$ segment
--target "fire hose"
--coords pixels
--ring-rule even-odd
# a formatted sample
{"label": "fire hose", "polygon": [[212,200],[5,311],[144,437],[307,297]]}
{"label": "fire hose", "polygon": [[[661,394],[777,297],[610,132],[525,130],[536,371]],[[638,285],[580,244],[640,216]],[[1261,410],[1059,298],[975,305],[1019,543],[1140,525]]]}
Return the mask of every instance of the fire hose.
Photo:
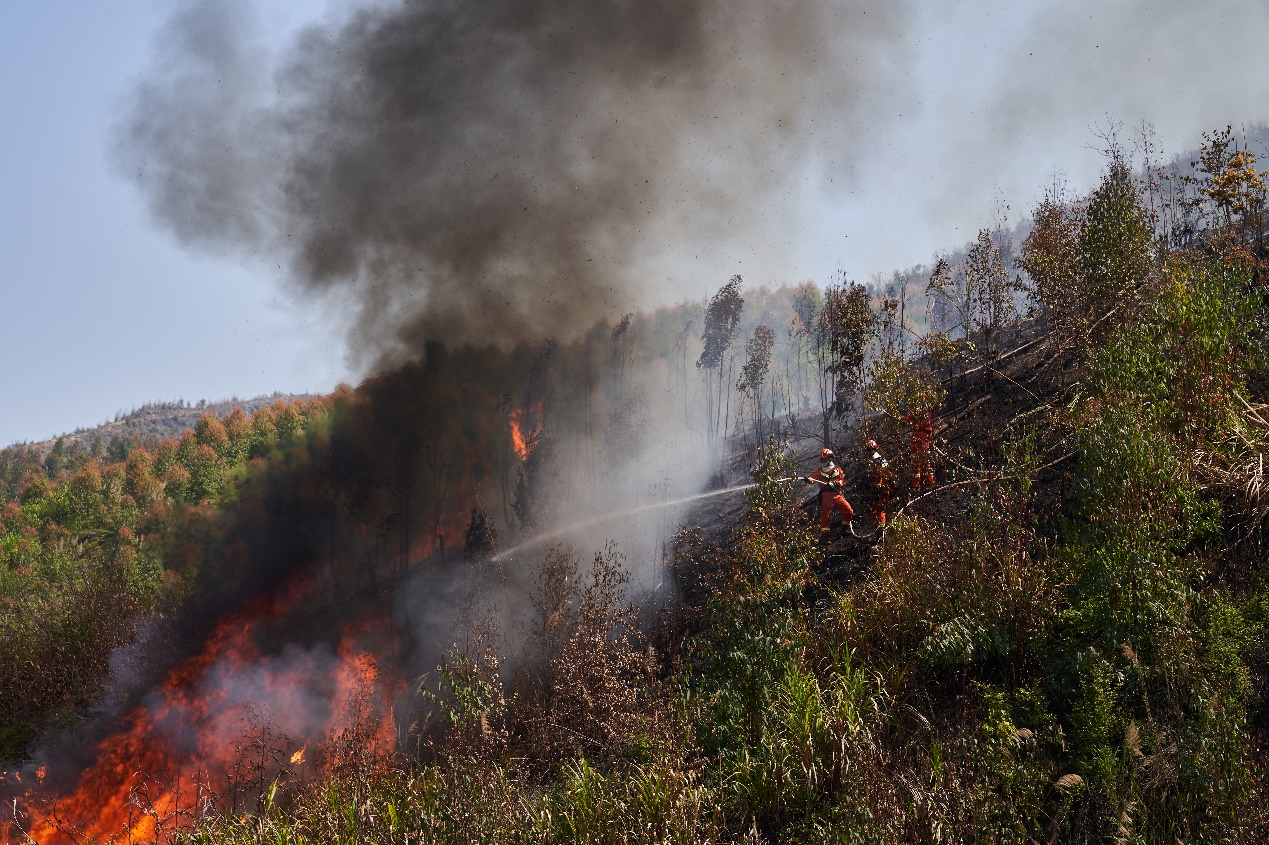
{"label": "fire hose", "polygon": [[[823,489],[829,490],[834,489],[839,489],[830,483],[825,481],[807,476],[801,477],[789,477],[776,480],[780,483],[806,482],[818,485]],[[847,525],[851,535],[857,539],[864,540],[868,540],[878,536],[882,529],[878,528],[868,534],[862,535],[858,534],[855,530],[853,520],[848,520]]]}

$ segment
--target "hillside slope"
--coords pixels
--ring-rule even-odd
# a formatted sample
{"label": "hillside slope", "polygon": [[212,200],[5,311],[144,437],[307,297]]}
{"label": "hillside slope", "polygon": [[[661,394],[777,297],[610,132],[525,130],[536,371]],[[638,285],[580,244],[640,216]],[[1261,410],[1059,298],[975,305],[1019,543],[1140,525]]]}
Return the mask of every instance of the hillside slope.
{"label": "hillside slope", "polygon": [[[1113,154],[1099,189],[1083,199],[1047,196],[1017,256],[985,230],[960,260],[937,263],[927,282],[932,330],[915,337],[898,300],[849,283],[741,293],[738,276],[709,301],[598,325],[582,340],[514,350],[429,348],[427,359],[318,400],[200,421],[183,438],[28,484],[0,513],[0,719],[6,756],[36,755],[0,786],[0,829],[11,841],[78,842],[134,830],[174,830],[177,842],[715,842],[1258,843],[1269,840],[1269,617],[1266,346],[1266,185],[1218,132],[1174,217],[1153,214],[1152,192]],[[145,654],[142,619],[171,647],[117,712],[106,708],[59,746],[32,746],[108,690],[121,654]],[[804,477],[830,445],[847,470],[854,520],[823,533]],[[650,511],[698,501],[668,543],[631,559],[604,537]],[[688,464],[671,446],[710,460],[688,494],[668,486]],[[665,574],[675,589],[640,588],[637,576]]]}

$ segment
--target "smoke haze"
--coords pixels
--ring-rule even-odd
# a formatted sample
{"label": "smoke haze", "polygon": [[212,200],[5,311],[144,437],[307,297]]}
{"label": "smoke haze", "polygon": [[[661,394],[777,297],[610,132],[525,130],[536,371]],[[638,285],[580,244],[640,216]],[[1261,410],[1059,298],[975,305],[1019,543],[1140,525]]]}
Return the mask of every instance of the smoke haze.
{"label": "smoke haze", "polygon": [[[928,242],[931,249],[952,247],[971,238],[974,227],[991,224],[994,205],[1002,198],[1013,206],[1014,219],[1028,212],[1057,171],[1079,192],[1093,189],[1103,164],[1098,134],[1118,125],[1119,142],[1132,147],[1143,122],[1153,127],[1157,155],[1167,158],[1198,147],[1202,133],[1231,124],[1250,128],[1269,117],[1269,66],[1252,58],[1269,36],[1269,5],[1251,0],[1225,0],[1200,7],[1177,0],[1079,0],[1028,5],[1013,9],[990,9],[988,4],[966,4],[944,22],[946,33],[924,56],[923,121],[935,163],[925,197],[911,196],[910,204],[931,225],[943,228],[942,243]],[[962,227],[953,235],[951,220]],[[920,252],[907,260],[925,260]]]}
{"label": "smoke haze", "polygon": [[487,0],[483,2],[407,2],[361,7],[340,23],[308,29],[278,58],[259,48],[253,9],[241,3],[201,2],[183,7],[164,34],[153,74],[134,94],[120,147],[123,159],[158,219],[189,245],[282,263],[299,287],[350,302],[354,361],[374,365],[418,356],[423,339],[498,343],[572,332],[640,302],[640,282],[665,271],[685,242],[751,242],[750,249],[778,253],[786,249],[762,230],[774,208],[784,208],[785,174],[807,167],[809,147],[845,149],[878,118],[867,103],[885,91],[873,78],[891,73],[904,23],[904,3],[880,12],[867,2],[674,0]]}

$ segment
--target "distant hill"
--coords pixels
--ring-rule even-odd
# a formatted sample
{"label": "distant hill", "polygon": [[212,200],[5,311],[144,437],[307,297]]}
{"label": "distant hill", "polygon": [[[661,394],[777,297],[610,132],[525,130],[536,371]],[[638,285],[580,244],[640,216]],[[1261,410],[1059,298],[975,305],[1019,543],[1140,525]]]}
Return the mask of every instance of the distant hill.
{"label": "distant hill", "polygon": [[118,413],[114,420],[91,428],[80,428],[73,432],[28,445],[38,450],[42,456],[47,454],[60,438],[67,447],[76,444],[89,449],[95,441],[108,448],[112,442],[122,439],[155,440],[177,436],[193,428],[199,417],[208,412],[221,418],[239,407],[248,415],[261,408],[276,403],[312,398],[313,394],[287,394],[276,392],[271,395],[242,399],[236,397],[216,402],[201,400],[196,403],[188,403],[184,401],[148,403],[131,411]]}
{"label": "distant hill", "polygon": [[238,408],[248,415],[276,402],[291,402],[313,397],[312,393],[273,393],[244,400],[234,397],[218,402],[151,402],[134,410],[117,414],[112,421],[33,443],[16,443],[0,450],[0,502],[6,502],[18,495],[23,479],[33,472],[41,472],[49,478],[56,478],[64,472],[75,472],[92,458],[103,458],[107,461],[123,461],[133,449],[140,447],[154,449],[163,438],[174,438],[193,428],[203,414],[213,414],[222,418]]}
{"label": "distant hill", "polygon": [[113,421],[33,443],[16,443],[0,450],[0,504],[18,495],[22,479],[33,471],[41,471],[50,479],[66,471],[76,471],[92,458],[99,457],[108,460],[123,460],[136,447],[155,448],[163,438],[178,437],[194,427],[199,417],[209,412],[221,418],[239,408],[248,415],[263,407],[277,403],[313,398],[314,394],[285,394],[277,392],[270,395],[244,399],[235,398],[214,402],[187,403],[183,401],[150,403],[130,411],[118,413]]}

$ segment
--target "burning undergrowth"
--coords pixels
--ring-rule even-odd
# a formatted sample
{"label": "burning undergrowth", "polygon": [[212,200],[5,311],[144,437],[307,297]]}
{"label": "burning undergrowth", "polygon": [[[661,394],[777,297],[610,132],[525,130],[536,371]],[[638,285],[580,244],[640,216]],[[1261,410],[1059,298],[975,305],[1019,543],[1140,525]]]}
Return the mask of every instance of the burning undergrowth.
{"label": "burning undergrowth", "polygon": [[[647,318],[626,322],[621,336],[601,324],[580,342],[503,350],[429,346],[425,362],[398,368],[331,396],[266,457],[247,459],[237,438],[211,422],[189,437],[220,445],[192,447],[191,455],[241,454],[238,464],[227,463],[219,493],[206,501],[163,500],[145,527],[145,541],[170,548],[169,578],[182,581],[186,603],[149,624],[153,632],[120,651],[97,717],[44,748],[3,782],[10,803],[8,839],[23,831],[39,842],[62,842],[86,835],[161,839],[202,813],[255,805],[272,783],[297,784],[325,773],[345,732],[361,731],[360,749],[391,751],[426,745],[429,676],[476,627],[501,633],[502,675],[526,685],[552,659],[528,646],[543,560],[577,560],[553,547],[566,542],[585,556],[617,538],[628,562],[605,589],[650,607],[668,595],[659,554],[676,511],[652,506],[697,491],[707,474],[702,455],[678,417],[680,396],[657,397],[649,388],[665,375],[666,359],[631,360],[629,333],[641,331],[655,344],[657,327]],[[613,440],[614,425],[623,430],[632,407],[639,415],[639,437]],[[477,522],[485,545],[474,549],[467,540]],[[170,495],[182,474],[167,471]]]}
{"label": "burning undergrowth", "polygon": [[[741,242],[765,261],[762,209],[783,190],[774,173],[813,172],[894,109],[884,96],[870,102],[861,83],[900,53],[903,9],[869,14],[868,4],[664,2],[489,1],[370,4],[305,33],[275,57],[258,42],[247,3],[183,4],[162,37],[153,73],[137,88],[120,133],[119,159],[160,221],[189,245],[277,262],[306,294],[333,294],[347,309],[353,361],[374,374],[355,390],[341,390],[258,452],[247,434],[204,424],[176,462],[163,457],[132,547],[150,543],[152,558],[174,585],[147,647],[131,647],[139,670],[102,699],[112,706],[4,782],[14,827],[43,843],[88,833],[158,839],[205,806],[232,807],[249,780],[257,797],[270,779],[302,777],[341,731],[356,730],[363,716],[378,727],[368,744],[398,745],[421,706],[412,691],[470,625],[471,607],[482,606],[509,639],[522,638],[550,538],[588,555],[616,539],[629,565],[594,589],[653,606],[666,591],[660,562],[678,498],[699,492],[730,416],[734,361],[707,361],[714,407],[707,431],[695,418],[699,332],[655,313],[609,325],[604,319],[646,299],[642,278],[682,278],[687,244]],[[822,114],[838,115],[833,133],[815,132]],[[834,149],[811,150],[808,139],[831,135]],[[750,397],[758,423],[766,411],[760,393]]]}
{"label": "burning undergrowth", "polygon": [[[163,840],[209,811],[255,807],[271,784],[300,781],[333,771],[349,753],[387,755],[397,747],[393,707],[403,683],[381,672],[379,654],[387,654],[382,633],[363,623],[358,635],[347,624],[336,642],[297,643],[288,629],[298,609],[281,606],[302,600],[295,589],[288,596],[254,601],[221,620],[196,654],[182,660],[121,719],[113,720],[104,737],[78,754],[62,749],[60,757],[35,767],[37,789],[24,795],[21,809],[5,828],[6,839],[20,831],[39,844],[125,836],[130,841]],[[349,735],[356,735],[356,749],[348,747]]]}

